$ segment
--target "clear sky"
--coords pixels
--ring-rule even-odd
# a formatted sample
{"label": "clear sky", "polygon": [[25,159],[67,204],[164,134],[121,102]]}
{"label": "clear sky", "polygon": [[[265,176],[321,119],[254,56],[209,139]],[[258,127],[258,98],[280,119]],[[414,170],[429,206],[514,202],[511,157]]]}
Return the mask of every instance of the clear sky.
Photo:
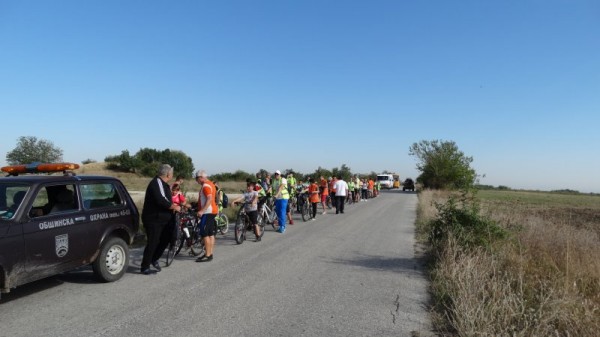
{"label": "clear sky", "polygon": [[596,0],[403,1],[261,0],[226,1],[0,1],[0,165],[6,164],[5,155],[15,147],[19,136],[33,136],[50,141],[64,151],[64,161],[100,160],[128,149],[132,155],[142,148],[182,150],[192,158],[195,166],[210,173],[286,169],[309,173],[320,167],[329,169],[346,164],[353,172],[396,171],[404,178],[418,176],[415,159],[407,154],[412,143],[437,139],[454,141],[463,152],[474,159],[472,166],[482,176],[481,184],[543,190],[568,189],[600,193],[600,2]]}

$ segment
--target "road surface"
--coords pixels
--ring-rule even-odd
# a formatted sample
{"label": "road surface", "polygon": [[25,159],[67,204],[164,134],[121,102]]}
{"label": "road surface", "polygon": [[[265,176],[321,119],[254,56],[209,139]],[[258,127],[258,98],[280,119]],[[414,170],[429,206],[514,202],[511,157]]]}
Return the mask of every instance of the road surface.
{"label": "road surface", "polygon": [[0,302],[0,336],[14,337],[117,336],[354,336],[431,336],[427,310],[428,304],[427,286],[422,263],[414,255],[414,225],[417,201],[416,194],[397,191],[385,191],[377,198],[347,206],[344,214],[318,215],[316,221],[304,222],[295,214],[295,223],[282,235],[268,228],[261,242],[247,241],[240,245],[235,244],[232,230],[225,236],[218,236],[213,262],[196,264],[191,256],[180,256],[160,273],[148,276],[140,274],[141,249],[132,249],[129,271],[119,282],[105,284],[96,282],[89,267],[22,286],[3,296]]}

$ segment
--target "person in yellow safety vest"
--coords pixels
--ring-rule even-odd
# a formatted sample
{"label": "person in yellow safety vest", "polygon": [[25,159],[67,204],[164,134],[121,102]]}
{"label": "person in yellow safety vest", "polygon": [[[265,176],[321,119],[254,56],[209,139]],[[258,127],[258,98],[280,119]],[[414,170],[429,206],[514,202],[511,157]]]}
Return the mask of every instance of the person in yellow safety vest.
{"label": "person in yellow safety vest", "polygon": [[291,196],[295,195],[296,180],[293,175],[293,173],[289,173],[287,177],[288,191],[290,193],[290,197]]}
{"label": "person in yellow safety vest", "polygon": [[271,188],[272,194],[275,198],[275,208],[278,218],[279,227],[278,232],[280,233],[284,233],[286,228],[286,214],[289,197],[289,193],[287,187],[287,180],[281,176],[281,172],[278,170],[276,170],[274,179],[272,179],[271,184]]}
{"label": "person in yellow safety vest", "polygon": [[[287,177],[287,187],[290,197],[290,199],[296,196],[296,180],[293,175],[294,174],[290,172]],[[290,226],[294,224],[291,212],[291,203],[288,201],[286,212],[289,222]],[[297,199],[296,202],[297,204]]]}
{"label": "person in yellow safety vest", "polygon": [[258,198],[259,196],[258,203],[258,211],[260,215],[262,208],[262,207],[266,201],[267,197],[267,193],[261,184],[261,180],[259,178],[258,180],[255,184],[254,190],[258,192]]}

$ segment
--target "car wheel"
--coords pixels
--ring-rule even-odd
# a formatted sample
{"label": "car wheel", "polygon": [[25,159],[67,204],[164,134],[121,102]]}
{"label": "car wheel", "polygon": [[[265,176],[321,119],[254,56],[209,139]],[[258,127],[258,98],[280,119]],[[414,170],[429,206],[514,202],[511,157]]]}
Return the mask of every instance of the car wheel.
{"label": "car wheel", "polygon": [[112,282],[121,278],[124,274],[129,264],[129,253],[127,245],[123,239],[116,237],[112,237],[105,242],[100,251],[99,255],[92,265],[94,272],[99,279],[104,282]]}

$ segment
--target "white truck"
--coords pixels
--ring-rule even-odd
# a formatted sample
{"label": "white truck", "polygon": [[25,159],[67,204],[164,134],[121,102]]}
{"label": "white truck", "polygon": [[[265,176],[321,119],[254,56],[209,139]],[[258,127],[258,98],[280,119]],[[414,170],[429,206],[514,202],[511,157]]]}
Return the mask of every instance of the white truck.
{"label": "white truck", "polygon": [[393,174],[378,174],[377,177],[377,181],[380,183],[382,190],[383,188],[390,189],[394,188],[394,179]]}

